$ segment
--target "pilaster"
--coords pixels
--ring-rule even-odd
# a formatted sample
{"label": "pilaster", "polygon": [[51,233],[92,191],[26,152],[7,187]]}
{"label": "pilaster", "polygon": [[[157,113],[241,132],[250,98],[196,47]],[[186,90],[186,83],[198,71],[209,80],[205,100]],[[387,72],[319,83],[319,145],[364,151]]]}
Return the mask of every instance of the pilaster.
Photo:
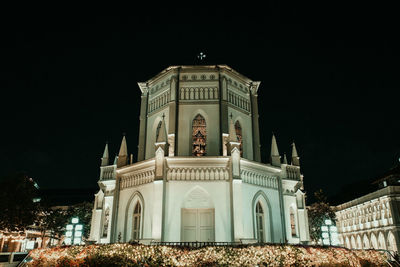
{"label": "pilaster", "polygon": [[260,144],[259,123],[258,102],[258,93],[257,93],[260,82],[253,82],[250,88],[251,106],[252,125],[253,141],[253,152],[254,160],[258,162],[261,162]]}
{"label": "pilaster", "polygon": [[139,120],[140,120],[139,127],[139,133],[138,152],[138,161],[141,161],[145,159],[146,136],[147,121],[147,117],[148,95],[148,89],[146,83],[138,83],[139,86],[142,92],[141,99],[140,113]]}

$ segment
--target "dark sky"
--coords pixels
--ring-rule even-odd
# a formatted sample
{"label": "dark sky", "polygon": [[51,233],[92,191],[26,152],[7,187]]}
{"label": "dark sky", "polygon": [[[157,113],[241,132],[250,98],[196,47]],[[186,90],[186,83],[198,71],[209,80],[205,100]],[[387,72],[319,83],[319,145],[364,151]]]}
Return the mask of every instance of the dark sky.
{"label": "dark sky", "polygon": [[321,187],[329,195],[338,194],[348,183],[375,178],[393,166],[400,156],[399,95],[399,18],[395,7],[376,2],[372,5],[344,5],[334,2],[314,4],[301,3],[284,6],[271,1],[264,7],[239,5],[237,9],[219,9],[208,6],[183,9],[172,5],[167,9],[137,9],[115,15],[102,15],[90,13],[36,11],[24,13],[6,9],[0,19],[1,27],[0,54],[1,121],[0,176],[23,169],[44,188],[97,188],[100,158],[107,140],[110,144],[111,155],[117,153],[123,132],[126,132],[129,152],[136,156],[140,92],[136,82],[145,81],[170,65],[197,64],[196,56],[201,50],[208,55],[204,64],[226,64],[253,80],[260,80],[259,98],[262,152],[264,162],[268,162],[272,130],[276,135],[280,152],[290,153],[290,144],[294,139],[301,159],[306,189],[309,195]]}

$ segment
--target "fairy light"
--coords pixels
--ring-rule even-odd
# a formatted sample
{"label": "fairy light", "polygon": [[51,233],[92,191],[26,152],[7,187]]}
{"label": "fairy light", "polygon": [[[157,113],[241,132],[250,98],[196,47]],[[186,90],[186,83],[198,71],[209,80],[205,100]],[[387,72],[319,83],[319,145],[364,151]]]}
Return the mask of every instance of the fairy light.
{"label": "fairy light", "polygon": [[33,258],[32,265],[37,261],[42,264],[51,266],[57,265],[57,261],[61,258],[68,260],[70,265],[76,266],[80,265],[84,265],[85,258],[92,257],[91,262],[97,257],[102,261],[116,257],[121,265],[146,265],[179,266],[214,265],[247,266],[265,265],[272,266],[291,266],[295,265],[306,266],[326,266],[330,265],[341,266],[362,266],[362,264],[367,262],[378,266],[385,265],[386,256],[378,251],[374,250],[357,250],[353,251],[342,247],[324,247],[293,245],[272,245],[237,247],[218,247],[212,246],[195,249],[187,249],[175,247],[163,246],[129,245],[131,244],[108,244],[106,245],[68,246],[45,249],[36,249],[31,252],[30,256]]}

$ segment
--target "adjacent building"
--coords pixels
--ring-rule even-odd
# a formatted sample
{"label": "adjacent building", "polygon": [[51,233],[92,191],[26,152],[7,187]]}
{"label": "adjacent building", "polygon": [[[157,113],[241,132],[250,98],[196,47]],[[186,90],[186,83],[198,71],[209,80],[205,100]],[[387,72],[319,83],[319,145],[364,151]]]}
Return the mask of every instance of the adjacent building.
{"label": "adjacent building", "polygon": [[374,183],[379,189],[376,191],[337,206],[337,210],[336,214],[337,220],[337,227],[339,231],[340,241],[345,247],[355,249],[383,249],[398,252],[400,248],[400,164],[390,170]]}
{"label": "adjacent building", "polygon": [[303,184],[303,176],[300,172],[299,157],[293,142],[291,164],[279,154],[276,138],[272,135],[271,160],[269,164],[261,163],[258,103],[257,99],[260,82],[253,81],[225,65],[206,66],[171,66],[146,82],[138,83],[141,93],[139,140],[137,156],[138,162],[133,163],[128,153],[127,139],[123,137],[118,156],[111,162],[107,144],[101,162],[99,184],[100,190],[95,194],[90,239],[99,243],[138,241],[144,243],[155,241],[181,242],[194,241],[221,242],[279,242],[300,243],[309,241],[308,223]]}

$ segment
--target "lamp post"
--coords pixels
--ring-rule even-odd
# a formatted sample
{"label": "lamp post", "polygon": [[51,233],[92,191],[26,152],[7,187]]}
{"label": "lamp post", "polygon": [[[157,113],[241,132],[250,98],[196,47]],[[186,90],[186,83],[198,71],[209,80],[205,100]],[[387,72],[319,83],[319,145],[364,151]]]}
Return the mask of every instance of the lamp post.
{"label": "lamp post", "polygon": [[79,245],[82,243],[83,229],[83,224],[79,224],[79,218],[77,217],[73,217],[71,220],[71,224],[67,224],[66,228],[66,232],[65,234],[66,238],[64,239],[64,243],[67,245]]}
{"label": "lamp post", "polygon": [[337,246],[339,245],[339,241],[338,237],[337,228],[333,223],[331,219],[325,219],[323,224],[321,227],[321,233],[322,244],[324,245],[333,246]]}

